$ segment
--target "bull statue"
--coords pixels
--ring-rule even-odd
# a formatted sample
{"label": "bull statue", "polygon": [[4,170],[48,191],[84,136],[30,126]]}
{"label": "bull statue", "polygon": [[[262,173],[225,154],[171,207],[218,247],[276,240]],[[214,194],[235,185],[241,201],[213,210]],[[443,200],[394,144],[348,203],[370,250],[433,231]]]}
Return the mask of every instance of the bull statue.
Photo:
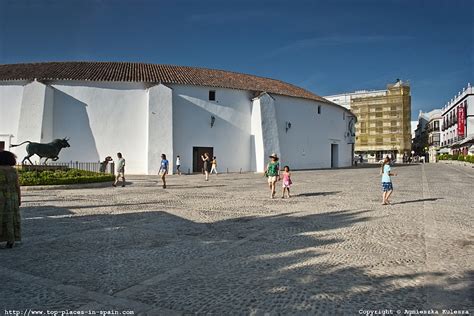
{"label": "bull statue", "polygon": [[27,159],[33,166],[33,164],[30,159],[33,155],[37,154],[40,158],[47,158],[44,162],[45,165],[48,159],[53,159],[51,160],[56,161],[59,159],[58,155],[62,148],[70,147],[70,144],[68,142],[69,138],[64,138],[62,139],[56,139],[49,143],[39,143],[28,141],[23,142],[17,145],[11,145],[11,147],[15,147],[20,146],[26,143],[29,143],[26,147],[27,155],[22,161],[23,165]]}

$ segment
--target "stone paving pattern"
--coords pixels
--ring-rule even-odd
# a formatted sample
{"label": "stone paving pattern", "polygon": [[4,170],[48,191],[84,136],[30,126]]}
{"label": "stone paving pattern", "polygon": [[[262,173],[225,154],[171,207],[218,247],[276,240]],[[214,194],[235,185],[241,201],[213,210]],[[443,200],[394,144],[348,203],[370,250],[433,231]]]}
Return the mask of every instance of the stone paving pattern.
{"label": "stone paving pattern", "polygon": [[209,314],[215,315],[246,314],[356,315],[360,309],[424,309],[445,308],[474,310],[473,255],[474,168],[436,164],[397,166],[392,206],[380,206],[381,194],[379,168],[363,168],[293,172],[292,198],[269,200],[265,177],[254,174],[220,174],[206,183],[201,175],[169,176],[169,189],[159,188],[157,177],[131,177],[129,186],[121,188],[25,191],[22,209],[24,242],[14,249],[0,249],[0,310],[34,308],[54,310],[122,309],[145,315]]}

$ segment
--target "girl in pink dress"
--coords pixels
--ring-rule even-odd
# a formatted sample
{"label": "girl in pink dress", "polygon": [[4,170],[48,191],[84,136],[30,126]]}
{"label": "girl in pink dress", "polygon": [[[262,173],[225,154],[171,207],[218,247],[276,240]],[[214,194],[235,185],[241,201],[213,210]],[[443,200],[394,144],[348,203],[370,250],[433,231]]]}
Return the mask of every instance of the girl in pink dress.
{"label": "girl in pink dress", "polygon": [[284,169],[282,176],[283,177],[282,186],[283,188],[282,193],[282,197],[280,198],[284,198],[286,190],[288,198],[290,198],[290,187],[292,183],[291,178],[290,168],[287,166],[285,166]]}

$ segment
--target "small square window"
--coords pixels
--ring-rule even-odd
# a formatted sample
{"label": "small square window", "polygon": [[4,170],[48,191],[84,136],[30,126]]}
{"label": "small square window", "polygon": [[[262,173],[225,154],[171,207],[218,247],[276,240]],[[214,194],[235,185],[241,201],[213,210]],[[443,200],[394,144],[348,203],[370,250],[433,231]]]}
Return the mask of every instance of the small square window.
{"label": "small square window", "polygon": [[318,110],[317,108],[318,114],[321,114],[321,107],[322,106],[318,105]]}
{"label": "small square window", "polygon": [[209,93],[209,100],[211,101],[215,101],[216,99],[216,91],[214,90],[210,90]]}

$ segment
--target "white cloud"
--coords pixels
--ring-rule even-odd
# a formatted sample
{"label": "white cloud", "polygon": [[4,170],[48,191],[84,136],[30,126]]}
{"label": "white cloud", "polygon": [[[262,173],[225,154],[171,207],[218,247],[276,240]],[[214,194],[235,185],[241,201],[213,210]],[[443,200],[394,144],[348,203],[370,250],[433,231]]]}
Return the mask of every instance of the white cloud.
{"label": "white cloud", "polygon": [[326,46],[335,46],[355,44],[373,43],[389,41],[404,41],[413,39],[415,38],[411,36],[399,35],[350,35],[346,36],[338,36],[316,37],[304,39],[297,40],[290,43],[274,50],[267,57],[272,57],[283,54],[296,51],[303,49],[319,47]]}

